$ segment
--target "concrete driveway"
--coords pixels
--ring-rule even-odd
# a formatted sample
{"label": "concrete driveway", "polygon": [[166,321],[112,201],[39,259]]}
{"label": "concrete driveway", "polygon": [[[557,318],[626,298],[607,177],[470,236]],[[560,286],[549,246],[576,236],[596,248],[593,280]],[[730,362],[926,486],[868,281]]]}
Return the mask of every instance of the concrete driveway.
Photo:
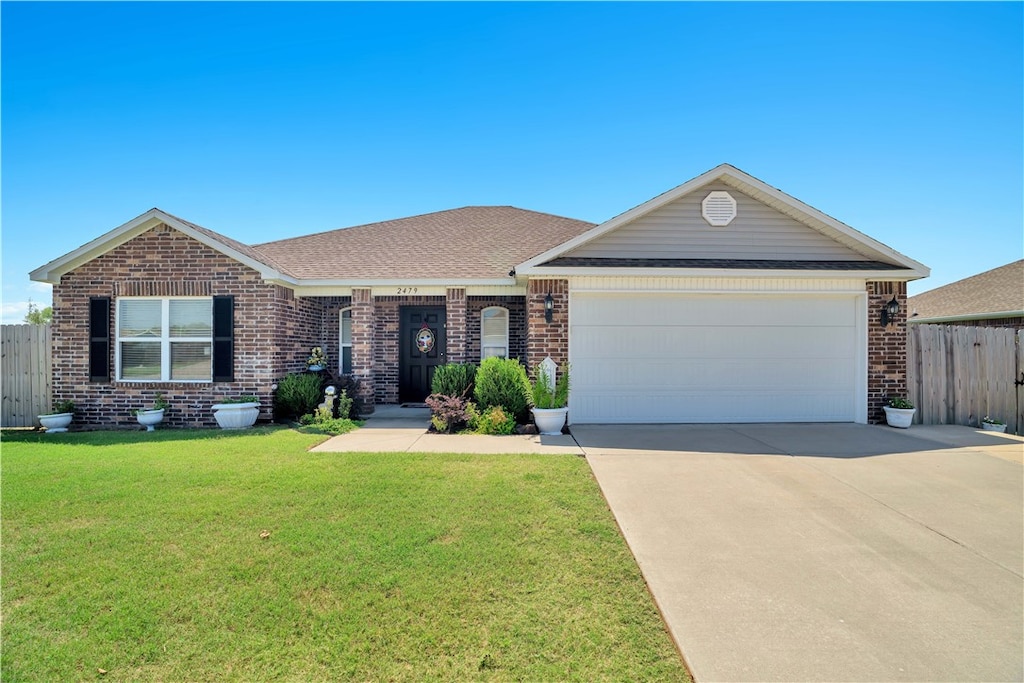
{"label": "concrete driveway", "polygon": [[961,427],[915,427],[908,431],[875,426],[832,424],[814,425],[573,426],[573,430],[696,681],[1020,681],[1024,675],[1024,557],[1022,440]]}

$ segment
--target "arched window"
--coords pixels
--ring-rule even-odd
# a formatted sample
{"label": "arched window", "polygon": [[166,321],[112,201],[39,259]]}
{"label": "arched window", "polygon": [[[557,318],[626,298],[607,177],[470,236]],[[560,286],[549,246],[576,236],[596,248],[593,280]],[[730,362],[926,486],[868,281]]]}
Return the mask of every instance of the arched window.
{"label": "arched window", "polygon": [[495,356],[508,357],[509,312],[506,308],[498,306],[483,308],[481,315],[481,359]]}
{"label": "arched window", "polygon": [[345,309],[340,312],[339,346],[340,350],[339,357],[339,373],[347,375],[352,373],[352,328],[351,309]]}

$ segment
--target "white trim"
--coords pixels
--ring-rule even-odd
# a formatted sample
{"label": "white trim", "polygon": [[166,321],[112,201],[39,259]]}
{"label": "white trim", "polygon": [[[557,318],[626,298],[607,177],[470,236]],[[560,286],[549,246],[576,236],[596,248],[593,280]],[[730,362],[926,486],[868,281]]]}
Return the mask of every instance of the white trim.
{"label": "white trim", "polygon": [[885,281],[910,281],[925,277],[917,274],[909,274],[904,270],[861,270],[851,271],[815,270],[735,269],[611,267],[545,267],[522,267],[520,274],[541,279],[580,276],[599,276],[616,275],[646,277],[738,277],[819,279],[824,278],[844,278],[860,280]]}
{"label": "white trim", "polygon": [[[115,335],[115,381],[125,383],[167,383],[200,384],[213,383],[213,343],[212,296],[121,296],[116,299],[114,327]],[[209,337],[170,337],[170,304],[171,300],[196,300],[209,301],[211,305],[211,331]],[[122,302],[153,300],[161,301],[161,334],[159,338],[122,337],[120,328]],[[171,379],[171,343],[210,343],[210,379]],[[121,352],[121,344],[126,343],[146,343],[160,346],[160,378],[126,378],[122,377]]]}
{"label": "white trim", "polygon": [[1016,311],[1000,311],[988,313],[967,314],[946,316],[937,316],[925,318],[919,317],[908,317],[907,324],[924,324],[948,322],[963,321],[970,321],[1005,318],[1024,317],[1024,310],[1018,310]]}
{"label": "white trim", "polygon": [[506,358],[510,357],[509,338],[510,312],[506,306],[496,305],[481,308],[480,315],[480,361],[487,357],[484,353],[485,348],[498,348],[490,346],[485,347],[484,322],[485,313],[488,311],[500,310],[504,312],[504,343],[503,345],[505,353],[502,357]]}
{"label": "white trim", "polygon": [[722,164],[681,185],[621,214],[564,243],[526,261],[516,267],[516,272],[520,274],[540,274],[532,269],[538,265],[559,257],[588,242],[655,210],[716,180],[722,180],[739,190],[763,194],[798,214],[792,216],[816,230],[821,230],[807,219],[812,219],[841,234],[863,249],[910,269],[912,273],[899,272],[890,276],[904,280],[913,280],[926,277],[931,273],[929,268],[808,205],[774,188],[728,164]]}

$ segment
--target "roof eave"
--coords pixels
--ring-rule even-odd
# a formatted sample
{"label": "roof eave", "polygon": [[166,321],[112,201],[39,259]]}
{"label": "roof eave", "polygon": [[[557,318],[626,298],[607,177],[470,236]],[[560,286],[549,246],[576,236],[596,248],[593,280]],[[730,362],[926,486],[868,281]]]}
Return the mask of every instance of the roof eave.
{"label": "roof eave", "polygon": [[925,324],[964,321],[1024,317],[1024,310],[1012,310],[1010,311],[1003,311],[972,314],[965,314],[945,316],[921,317],[910,317],[907,322],[914,324]]}
{"label": "roof eave", "polygon": [[525,276],[546,277],[601,276],[678,277],[738,277],[777,278],[850,279],[877,281],[911,281],[923,278],[925,274],[904,269],[884,270],[858,270],[854,271],[817,269],[741,269],[719,268],[654,268],[632,267],[553,267],[535,266],[517,269],[517,273]]}

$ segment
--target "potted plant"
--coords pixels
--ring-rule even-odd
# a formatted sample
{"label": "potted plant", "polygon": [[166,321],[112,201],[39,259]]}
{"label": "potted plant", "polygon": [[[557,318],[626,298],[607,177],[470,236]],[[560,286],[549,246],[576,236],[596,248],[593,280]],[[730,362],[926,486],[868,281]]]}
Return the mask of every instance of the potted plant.
{"label": "potted plant", "polygon": [[316,346],[311,349],[311,353],[307,361],[307,367],[309,371],[316,372],[322,371],[326,366],[327,360],[321,346]]}
{"label": "potted plant", "polygon": [[75,408],[75,403],[71,400],[59,400],[53,402],[52,408],[51,412],[37,416],[42,426],[46,429],[46,433],[54,433],[67,432],[69,426],[72,421]]}
{"label": "potted plant", "polygon": [[230,399],[213,405],[214,416],[219,426],[223,429],[241,429],[253,426],[259,414],[260,403],[257,396],[245,395],[235,399]]}
{"label": "potted plant", "polygon": [[985,416],[982,421],[982,428],[987,431],[993,431],[1003,433],[1006,431],[1006,424],[1002,421],[996,418],[992,418],[988,416]]}
{"label": "potted plant", "polygon": [[146,427],[147,431],[154,431],[156,425],[162,422],[165,410],[169,404],[162,393],[157,393],[155,397],[151,408],[144,408],[133,411],[139,424]]}
{"label": "potted plant", "polygon": [[553,364],[540,363],[535,370],[535,380],[531,385],[532,411],[535,423],[540,434],[545,435],[560,435],[566,422],[568,410],[567,406],[570,386],[570,373],[568,364],[562,366],[561,372],[556,381],[549,373],[549,367],[553,368]]}
{"label": "potted plant", "polygon": [[885,412],[887,424],[893,427],[906,429],[910,427],[916,409],[910,401],[902,397],[891,397],[883,408]]}

